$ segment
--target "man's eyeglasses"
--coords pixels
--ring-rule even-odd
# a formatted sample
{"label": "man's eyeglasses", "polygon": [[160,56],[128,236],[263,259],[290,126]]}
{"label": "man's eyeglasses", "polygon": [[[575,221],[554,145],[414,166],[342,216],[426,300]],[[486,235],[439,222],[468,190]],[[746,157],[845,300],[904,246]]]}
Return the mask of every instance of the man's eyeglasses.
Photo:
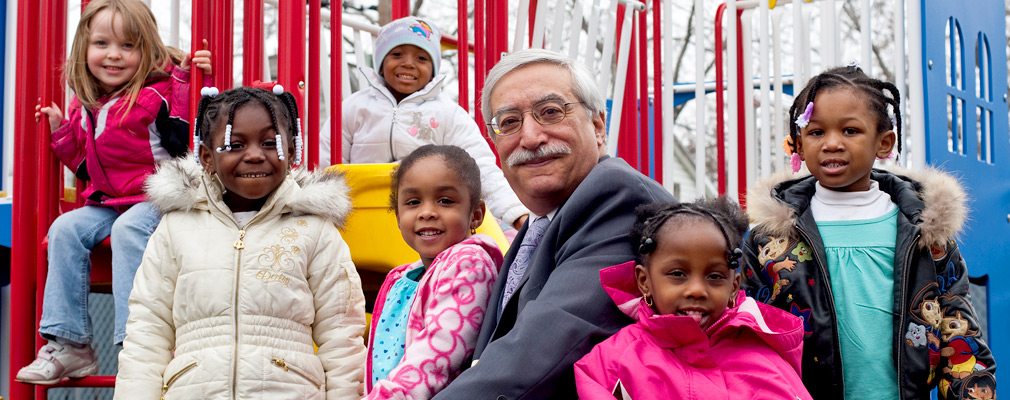
{"label": "man's eyeglasses", "polygon": [[582,102],[569,102],[563,103],[556,100],[549,100],[536,105],[531,110],[523,111],[507,111],[500,113],[492,118],[489,125],[496,136],[507,136],[512,135],[520,131],[524,121],[523,114],[530,112],[536,121],[542,125],[549,125],[556,124],[564,120],[568,113],[568,106],[574,104],[579,104]]}

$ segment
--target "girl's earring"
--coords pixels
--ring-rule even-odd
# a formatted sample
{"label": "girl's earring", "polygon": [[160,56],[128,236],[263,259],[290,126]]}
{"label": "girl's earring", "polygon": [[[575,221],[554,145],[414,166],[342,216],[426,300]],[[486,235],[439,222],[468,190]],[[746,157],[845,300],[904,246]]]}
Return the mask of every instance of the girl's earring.
{"label": "girl's earring", "polygon": [[472,235],[476,234],[476,230],[475,228],[471,228],[470,230],[470,234]]}
{"label": "girl's earring", "polygon": [[652,307],[653,307],[654,303],[653,299],[652,299],[651,295],[647,294],[646,294],[644,295],[643,296],[644,300],[647,306]]}
{"label": "girl's earring", "polygon": [[732,296],[729,300],[728,304],[728,308],[734,308],[736,305],[735,297],[734,299]]}

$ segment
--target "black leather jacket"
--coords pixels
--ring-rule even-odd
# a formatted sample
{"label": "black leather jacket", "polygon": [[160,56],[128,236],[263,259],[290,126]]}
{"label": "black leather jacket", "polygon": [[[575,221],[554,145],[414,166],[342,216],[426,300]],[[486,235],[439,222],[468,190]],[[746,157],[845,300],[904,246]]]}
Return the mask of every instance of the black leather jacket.
{"label": "black leather jacket", "polygon": [[[875,169],[870,176],[899,208],[895,262],[893,355],[902,399],[928,399],[930,390],[938,385],[941,398],[972,398],[972,391],[995,390],[995,363],[981,333],[968,297],[968,285],[966,265],[953,239],[960,230],[966,215],[965,196],[956,180],[936,170],[901,171],[902,175]],[[815,189],[815,180],[811,175],[792,180],[770,179],[755,186],[748,194],[748,212],[757,225],[748,235],[745,242],[742,286],[750,296],[804,318],[805,328],[802,374],[806,386],[815,399],[841,399],[844,395],[837,323],[822,240],[808,205]]]}

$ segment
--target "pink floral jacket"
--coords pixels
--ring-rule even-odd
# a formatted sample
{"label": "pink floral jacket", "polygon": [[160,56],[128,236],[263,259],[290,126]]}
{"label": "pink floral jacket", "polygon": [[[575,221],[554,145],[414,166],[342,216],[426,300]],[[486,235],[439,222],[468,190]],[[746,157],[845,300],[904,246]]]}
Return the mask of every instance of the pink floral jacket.
{"label": "pink floral jacket", "polygon": [[462,371],[463,363],[472,355],[494,283],[503,260],[502,254],[495,241],[487,235],[476,234],[438,254],[421,277],[408,317],[404,357],[385,379],[379,380],[373,388],[371,382],[373,343],[376,337],[376,329],[388,291],[406,272],[416,267],[417,263],[401,265],[389,272],[378,294],[371,322],[366,369],[367,399],[429,399],[444,387]]}

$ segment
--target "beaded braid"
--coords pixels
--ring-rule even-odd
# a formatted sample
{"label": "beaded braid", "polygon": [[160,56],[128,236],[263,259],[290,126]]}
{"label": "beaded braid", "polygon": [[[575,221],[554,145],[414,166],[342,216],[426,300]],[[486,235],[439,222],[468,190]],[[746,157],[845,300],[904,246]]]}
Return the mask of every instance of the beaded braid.
{"label": "beaded braid", "polygon": [[735,269],[739,264],[739,259],[742,254],[740,248],[742,244],[742,237],[748,227],[748,218],[738,205],[724,197],[711,200],[701,199],[691,203],[680,203],[652,204],[640,206],[636,210],[638,216],[631,233],[632,242],[637,244],[636,249],[640,262],[647,255],[652,253],[658,245],[655,235],[668,221],[693,216],[713,221],[720,230],[727,244],[727,261],[731,269]]}
{"label": "beaded braid", "polygon": [[275,85],[273,89],[274,94],[278,95],[288,114],[290,119],[294,121],[293,136],[295,147],[295,165],[301,165],[302,162],[303,144],[304,146],[301,119],[299,115],[296,100],[290,92],[285,92],[280,85]]}
{"label": "beaded braid", "polygon": [[[270,96],[270,92],[259,88],[242,87],[229,90],[218,96],[215,88],[204,88],[204,90],[211,89],[216,93],[212,95],[205,94],[201,100],[195,126],[194,131],[194,142],[202,145],[209,134],[212,130],[213,125],[218,122],[219,112],[222,108],[227,108],[228,112],[225,129],[225,140],[224,145],[215,149],[216,152],[231,151],[230,136],[235,110],[253,99],[263,105],[270,113],[272,127],[277,132],[276,137],[278,145],[278,156],[280,160],[284,160],[283,147],[283,139],[277,114],[278,105],[283,106],[288,123],[288,127],[291,128],[297,117],[297,111],[292,112],[291,105],[285,103],[294,102],[293,95],[284,91],[278,84],[274,89],[276,94],[279,89],[284,95],[276,96]],[[290,128],[293,136],[296,130]],[[296,147],[300,140],[295,139]],[[285,95],[291,100],[285,100]]]}
{"label": "beaded braid", "polygon": [[[892,83],[872,78],[866,75],[858,65],[849,66],[832,68],[814,77],[796,97],[789,111],[790,130],[788,146],[792,152],[796,153],[796,143],[799,138],[801,126],[797,123],[809,104],[813,103],[816,96],[822,89],[826,89],[842,87],[851,87],[866,95],[871,111],[877,115],[877,127],[878,133],[894,129],[896,136],[897,153],[901,153],[901,143],[902,121],[900,113],[900,94],[898,88]],[[887,111],[890,105],[891,111]]]}

